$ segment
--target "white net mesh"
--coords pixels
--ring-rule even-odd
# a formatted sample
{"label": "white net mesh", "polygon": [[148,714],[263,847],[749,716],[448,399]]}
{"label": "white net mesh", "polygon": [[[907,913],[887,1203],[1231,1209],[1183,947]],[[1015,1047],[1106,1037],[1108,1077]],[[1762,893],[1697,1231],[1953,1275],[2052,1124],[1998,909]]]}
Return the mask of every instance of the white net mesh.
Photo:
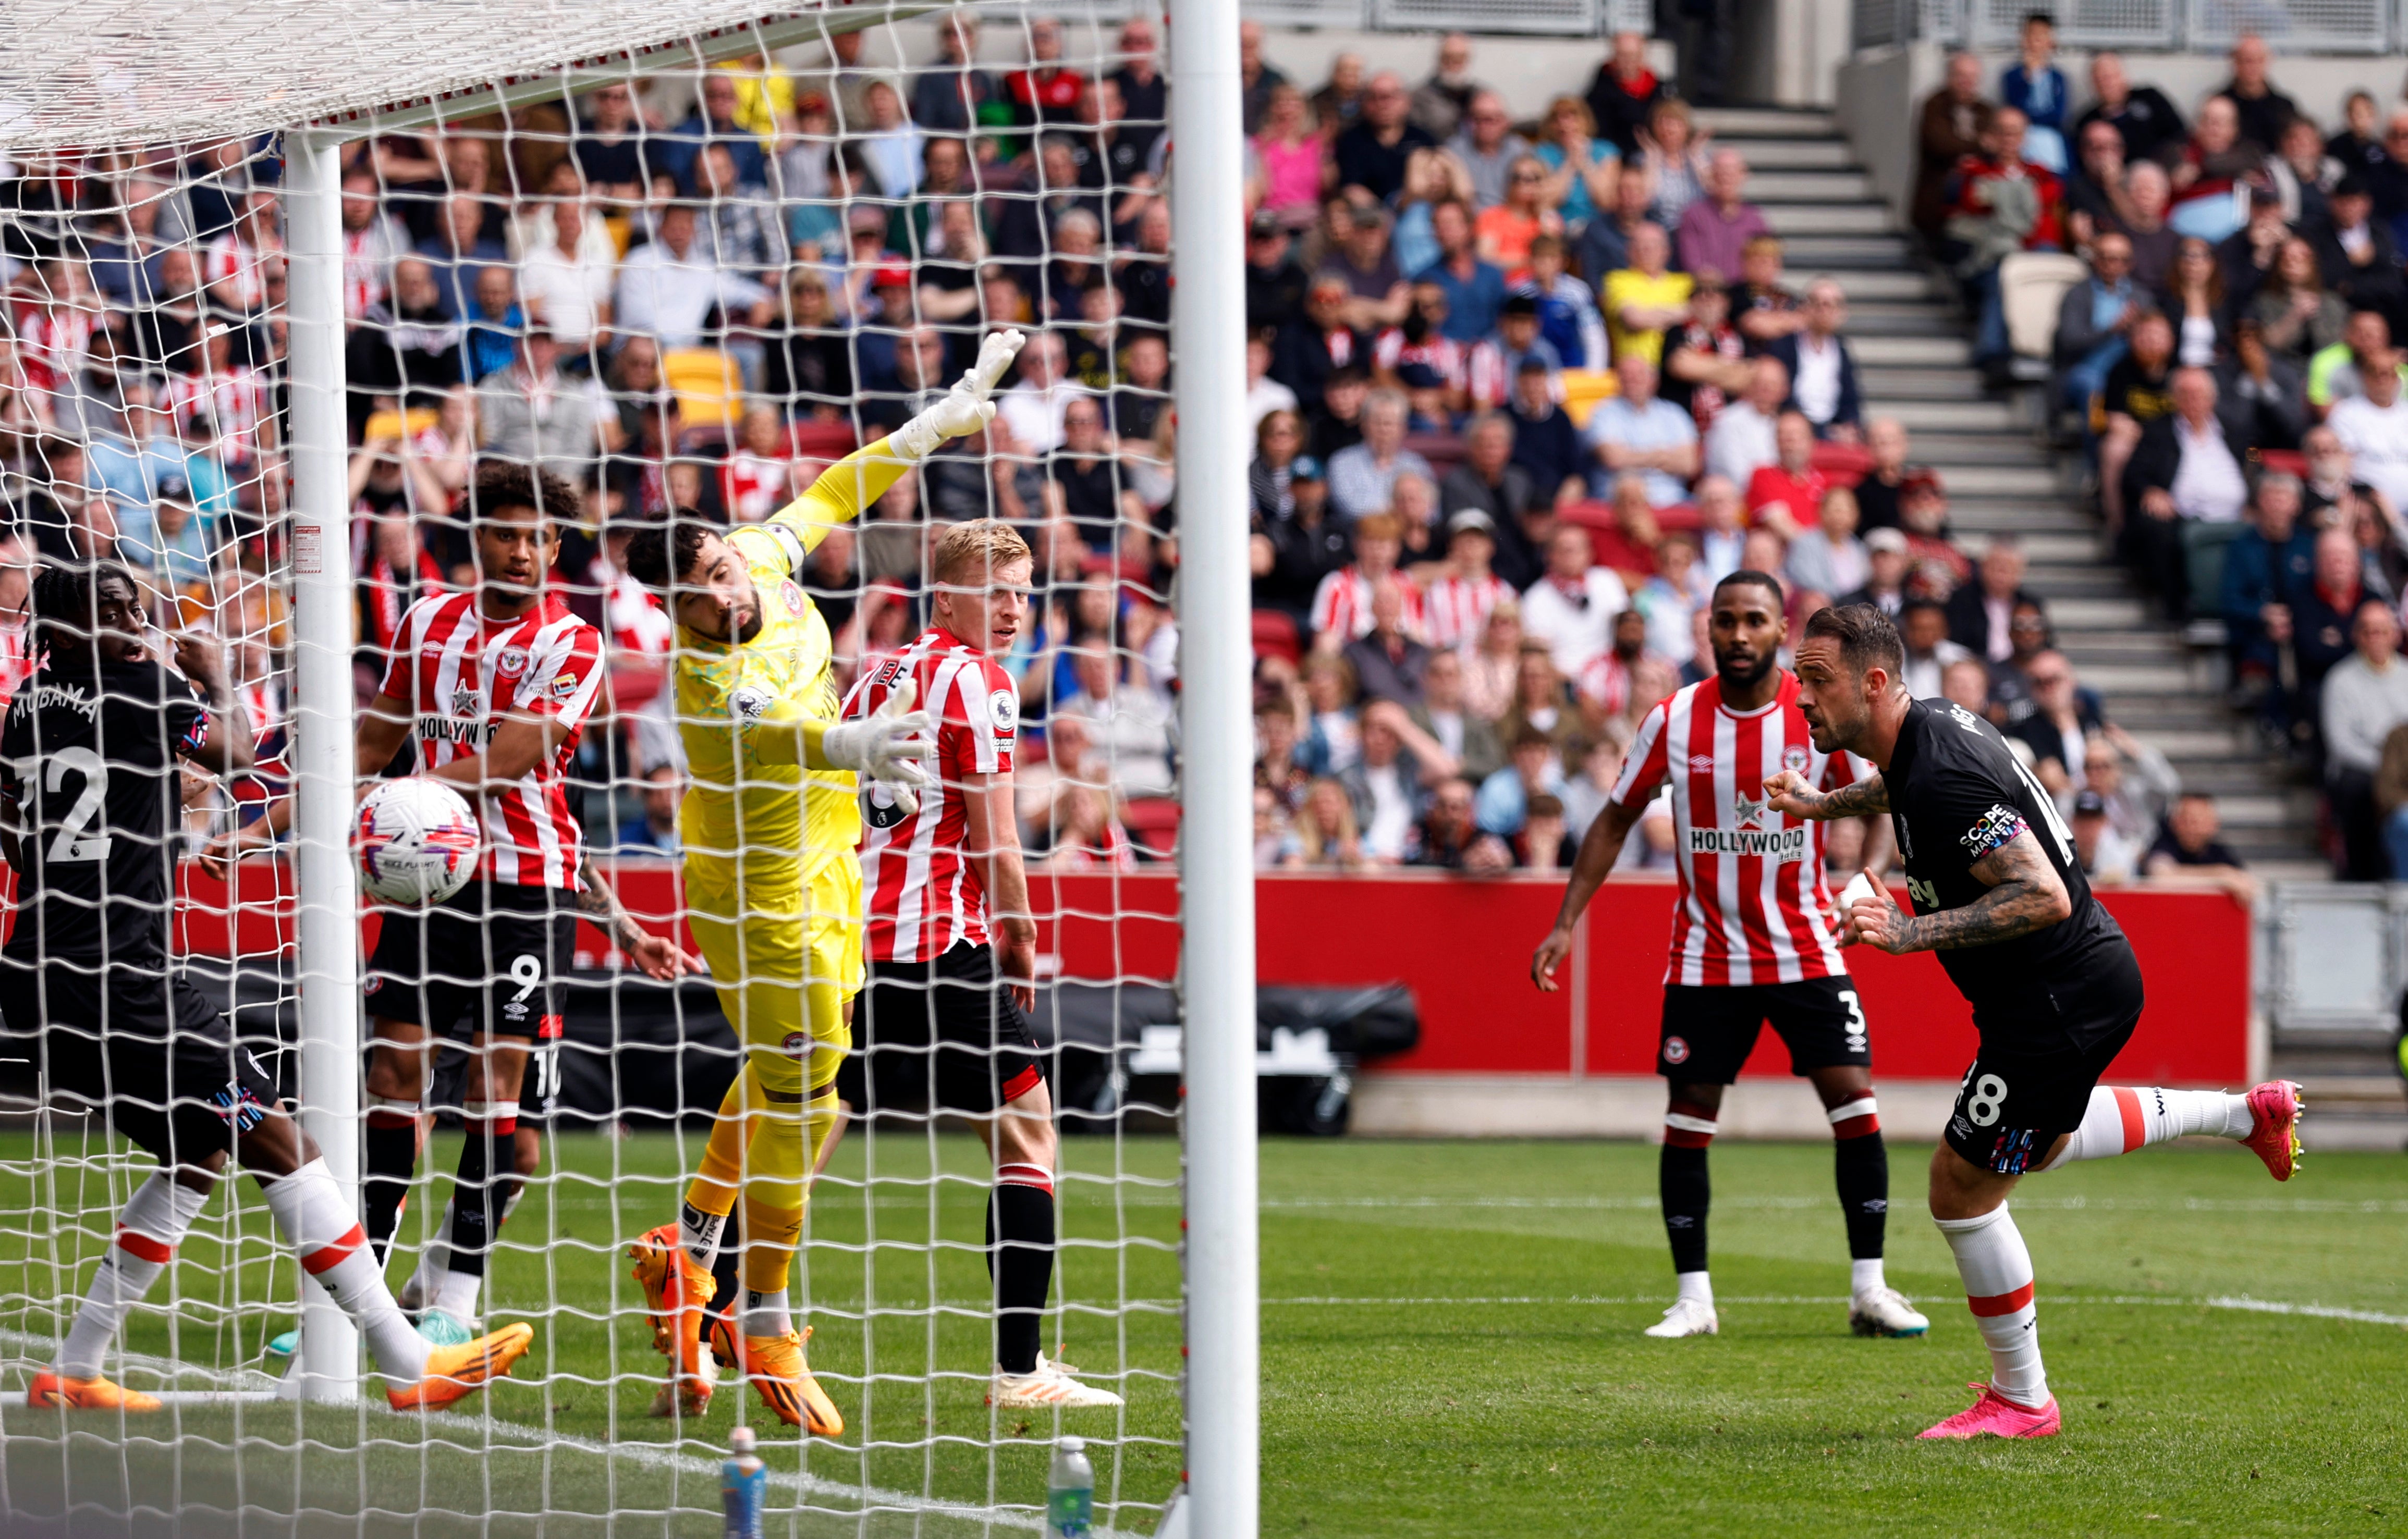
{"label": "white net mesh", "polygon": [[[262,762],[247,775],[191,777],[153,841],[177,869],[176,962],[288,1095],[296,1037],[294,876],[272,828],[296,658],[310,646],[346,646],[369,743],[380,694],[406,699],[393,775],[434,769],[513,713],[557,719],[526,784],[482,801],[500,885],[566,892],[581,863],[652,933],[701,942],[710,976],[654,982],[605,922],[561,941],[499,921],[412,930],[405,960],[454,990],[397,1008],[390,972],[362,1015],[425,1014],[438,1041],[538,988],[560,1020],[523,1071],[518,1133],[483,1140],[513,1067],[449,1047],[366,1062],[367,1232],[377,1237],[376,1143],[418,1144],[385,1274],[405,1303],[537,1330],[512,1377],[437,1416],[389,1415],[374,1377],[360,1406],[311,1409],[276,1396],[303,1275],[254,1184],[225,1180],[102,1358],[109,1381],[174,1395],[155,1413],[31,1412],[20,1390],[69,1354],[69,1325],[153,1160],[71,1102],[40,1033],[83,1019],[112,1052],[145,1050],[138,1011],[9,1008],[0,1167],[1,1512],[145,1511],[205,1529],[221,1515],[533,1514],[555,1525],[715,1513],[729,1428],[761,1428],[774,1518],[796,1533],[1033,1529],[1058,1432],[1088,1437],[1098,1523],[1146,1531],[1181,1474],[1180,1175],[1174,1076],[1128,1054],[1145,1027],[1174,1023],[1172,917],[1176,786],[1167,103],[1154,20],[1126,8],[786,11],[681,5],[85,7],[17,17],[0,54],[0,473],[14,540],[0,550],[0,686],[32,676],[24,581],[37,563],[123,563],[160,651],[189,632],[223,643],[231,716]],[[1006,520],[1034,549],[1028,624],[996,658],[1023,720],[1012,808],[1041,925],[1033,1033],[1066,1132],[1052,1179],[1059,1232],[1039,1343],[1125,1408],[990,1405],[998,1303],[990,1222],[1016,1232],[968,1125],[876,1089],[812,1186],[786,1305],[844,1432],[805,1440],[729,1371],[705,1415],[651,1417],[665,1373],[626,1248],[679,1216],[724,1091],[778,1010],[821,1025],[795,985],[833,983],[816,952],[790,967],[756,807],[798,788],[724,752],[731,719],[719,663],[630,574],[629,541],[685,507],[724,531],[760,525],[838,462],[910,419],[1006,325],[1030,334],[993,428],[908,469],[876,453],[829,484],[892,484],[760,597],[822,622],[836,691],[929,625],[933,539],[967,519]],[[297,636],[291,626],[289,343],[279,126],[344,125],[343,255],[354,636]],[[480,607],[495,556],[470,517],[494,463],[537,467],[572,487],[536,640]],[[482,1149],[497,1226],[475,1296],[452,1292],[458,1265],[466,1147]],[[242,830],[259,845],[222,885],[193,857]],[[678,804],[711,792],[741,806],[730,844]],[[713,912],[753,926],[733,952],[710,945]],[[414,1116],[392,1063],[429,1063]],[[744,870],[737,892],[707,892],[717,861]],[[728,1240],[764,1241],[738,1202]],[[438,666],[437,622],[462,628]]]}

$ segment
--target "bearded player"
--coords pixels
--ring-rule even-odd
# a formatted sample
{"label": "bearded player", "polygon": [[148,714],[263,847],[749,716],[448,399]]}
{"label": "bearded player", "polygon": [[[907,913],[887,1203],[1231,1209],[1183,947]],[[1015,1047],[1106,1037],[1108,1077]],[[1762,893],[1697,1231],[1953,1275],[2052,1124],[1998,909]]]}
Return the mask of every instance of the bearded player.
{"label": "bearded player", "polygon": [[1761,798],[1766,777],[1785,772],[1813,786],[1846,786],[1866,771],[1860,760],[1815,748],[1798,705],[1798,681],[1776,663],[1787,634],[1782,589],[1771,576],[1743,569],[1723,578],[1713,593],[1709,625],[1717,675],[1660,702],[1645,716],[1612,793],[1583,839],[1555,925],[1533,955],[1532,978],[1545,991],[1574,944],[1574,927],[1660,786],[1671,785],[1678,884],[1656,1066],[1668,1081],[1669,1102],[1659,1168],[1661,1206],[1676,1274],[1677,1299],[1646,1334],[1668,1339],[1719,1332],[1707,1261],[1708,1152],[1722,1098],[1769,1020],[1823,1104],[1835,1139],[1836,1177],[1851,1261],[1850,1326],[1860,1335],[1921,1336],[1929,1324],[1883,1276],[1888,1169],[1873,1091],[1866,1019],[1842,961],[1825,876],[1824,827],[1787,820]]}
{"label": "bearded player", "polygon": [[982,431],[996,412],[991,393],[1024,340],[1012,330],[987,335],[976,363],[946,394],[894,433],[833,464],[802,496],[765,522],[723,533],[688,509],[637,535],[627,553],[630,574],[663,597],[678,625],[674,705],[693,778],[680,816],[689,922],[745,1052],[676,1224],[657,1227],[630,1249],[662,1350],[671,1358],[671,1391],[655,1409],[700,1415],[711,1393],[701,1337],[705,1306],[735,1289],[712,1276],[727,1218],[743,1198],[740,1304],[713,1351],[745,1372],[773,1415],[819,1435],[839,1435],[843,1418],[810,1373],[787,1292],[810,1175],[838,1122],[836,1074],[849,1048],[851,1003],[864,977],[857,774],[909,791],[927,784],[930,720],[901,689],[868,719],[841,722],[829,628],[797,581],[809,555],[832,527],[853,518],[944,441]]}
{"label": "bearded player", "polygon": [[915,693],[937,722],[937,784],[919,794],[896,796],[879,784],[865,788],[862,850],[870,979],[865,1017],[837,1081],[843,1103],[861,1113],[968,1115],[996,1163],[985,1239],[996,1308],[991,1404],[1005,1410],[1118,1407],[1121,1396],[1081,1382],[1039,1351],[1039,1328],[1054,1269],[1055,1135],[1048,1084],[1025,1012],[1033,1005],[1036,936],[1016,826],[1012,776],[1017,725],[1017,687],[993,656],[1010,649],[1025,619],[1033,560],[1027,544],[1005,522],[979,520],[947,529],[932,553],[931,628],[862,677],[845,705],[848,718],[873,716],[896,692]]}
{"label": "bearded player", "polygon": [[2032,1260],[2008,1211],[2008,1195],[2027,1172],[2123,1153],[2187,1133],[2241,1140],[2283,1181],[2298,1161],[2299,1086],[2272,1080],[2243,1093],[2102,1087],[2097,1082],[2136,1029],[2143,1004],[2143,974],[2128,939],[2092,893],[2054,802],[1989,722],[1949,702],[1912,700],[1900,681],[1904,648],[1891,621],[1876,606],[1855,605],[1816,612],[1797,652],[1797,700],[1819,752],[1860,755],[1873,772],[1828,789],[1788,768],[1766,777],[1764,796],[1783,815],[1812,819],[1888,813],[1916,912],[1903,914],[1883,891],[1855,898],[1843,919],[1846,940],[1894,954],[1932,950],[1971,1007],[1980,1043],[1930,1165],[1928,1207],[1954,1254],[1994,1370],[1973,1405],[1922,1432],[1922,1438],[2042,1437],[2061,1426],[2038,1350]]}

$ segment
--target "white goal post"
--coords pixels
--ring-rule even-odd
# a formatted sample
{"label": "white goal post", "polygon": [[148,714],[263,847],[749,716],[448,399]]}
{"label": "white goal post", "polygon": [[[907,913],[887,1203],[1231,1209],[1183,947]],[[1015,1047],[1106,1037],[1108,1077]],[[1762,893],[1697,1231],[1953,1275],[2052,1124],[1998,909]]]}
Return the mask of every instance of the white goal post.
{"label": "white goal post", "polygon": [[[25,153],[281,133],[288,272],[291,593],[296,660],[290,709],[298,906],[299,1083],[305,1124],[355,1200],[362,1117],[360,902],[350,850],[353,771],[351,513],[348,490],[340,150],[354,138],[561,99],[582,82],[707,65],[925,14],[939,7],[812,1],[773,13],[725,0],[91,0],[15,16],[0,44],[0,151]],[[1254,449],[1245,406],[1243,235],[1245,214],[1237,0],[1176,0],[1166,19],[1170,135],[1179,153],[1168,198],[1178,236],[1171,299],[1179,499],[1181,1001],[1184,1030],[1183,1153],[1186,1508],[1190,1533],[1244,1539],[1257,1530],[1258,1389],[1254,933],[1247,467]],[[299,1367],[307,1398],[343,1403],[360,1395],[359,1344],[343,1313],[306,1283]]]}

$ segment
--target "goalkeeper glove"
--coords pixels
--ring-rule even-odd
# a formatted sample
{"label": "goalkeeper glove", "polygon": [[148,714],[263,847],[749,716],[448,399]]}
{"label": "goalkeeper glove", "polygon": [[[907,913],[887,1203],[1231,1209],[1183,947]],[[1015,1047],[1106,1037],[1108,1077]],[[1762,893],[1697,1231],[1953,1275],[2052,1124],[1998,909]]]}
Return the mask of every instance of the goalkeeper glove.
{"label": "goalkeeper glove", "polygon": [[916,695],[916,680],[907,676],[870,716],[827,726],[821,738],[821,752],[831,765],[850,770],[879,782],[908,814],[917,811],[917,791],[931,788],[938,783],[923,762],[935,757],[934,720],[928,714],[912,709]]}
{"label": "goalkeeper glove", "polygon": [[967,436],[982,430],[995,418],[996,408],[991,398],[996,385],[1025,340],[1017,329],[987,334],[976,363],[939,401],[890,435],[890,443],[903,460],[916,462],[935,451],[944,440]]}

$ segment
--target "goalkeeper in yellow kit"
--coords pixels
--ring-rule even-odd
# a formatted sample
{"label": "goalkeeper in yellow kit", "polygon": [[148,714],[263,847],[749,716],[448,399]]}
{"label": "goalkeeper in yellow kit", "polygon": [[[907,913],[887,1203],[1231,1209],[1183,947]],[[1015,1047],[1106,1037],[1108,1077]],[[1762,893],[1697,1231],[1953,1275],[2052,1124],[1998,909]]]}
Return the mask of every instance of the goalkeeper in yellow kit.
{"label": "goalkeeper in yellow kit", "polygon": [[855,517],[945,440],[981,431],[995,415],[990,394],[1024,340],[1011,330],[987,335],[975,365],[939,401],[894,433],[831,465],[804,494],[764,523],[724,533],[686,508],[636,536],[627,552],[630,575],[663,596],[678,626],[673,704],[692,777],[680,819],[688,919],[744,1054],[677,1224],[652,1230],[631,1251],[683,1415],[699,1415],[710,1399],[700,1338],[703,1308],[716,1293],[710,1268],[737,1198],[743,1198],[742,1305],[728,1316],[738,1362],[774,1415],[823,1436],[841,1433],[843,1419],[810,1374],[786,1292],[811,1173],[838,1119],[833,1079],[850,1047],[850,1005],[863,980],[857,776],[867,776],[904,796],[932,782],[922,762],[934,754],[932,724],[903,691],[870,719],[841,722],[829,629],[797,581],[807,556],[832,527]]}

